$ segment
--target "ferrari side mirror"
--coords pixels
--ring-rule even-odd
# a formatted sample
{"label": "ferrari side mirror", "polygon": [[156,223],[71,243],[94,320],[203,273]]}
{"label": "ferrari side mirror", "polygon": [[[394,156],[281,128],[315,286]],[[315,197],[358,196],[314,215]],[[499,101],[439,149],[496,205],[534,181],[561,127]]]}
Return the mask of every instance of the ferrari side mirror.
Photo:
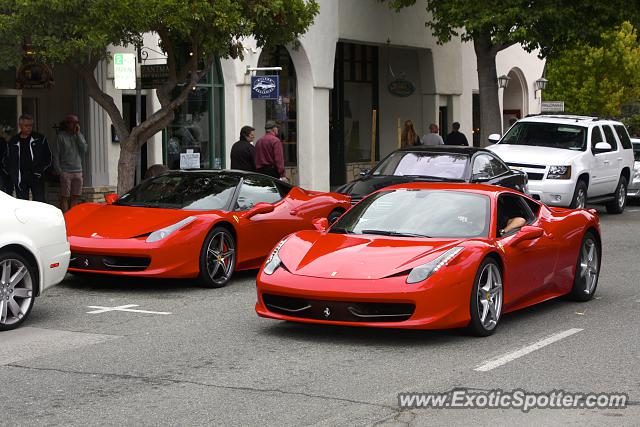
{"label": "ferrari side mirror", "polygon": [[248,219],[256,215],[260,214],[264,214],[268,213],[273,212],[274,208],[275,207],[271,204],[263,202],[260,202],[255,205],[245,213],[244,217]]}
{"label": "ferrari side mirror", "polygon": [[317,218],[312,221],[312,222],[314,226],[317,230],[322,232],[326,231],[329,227],[329,223],[327,218]]}
{"label": "ferrari side mirror", "polygon": [[117,201],[119,197],[118,198],[118,194],[114,193],[108,193],[110,194],[105,194],[104,197],[106,204],[110,205]]}
{"label": "ferrari side mirror", "polygon": [[513,245],[518,244],[524,241],[533,240],[541,237],[544,233],[543,229],[539,227],[533,226],[523,226],[514,237],[512,241]]}

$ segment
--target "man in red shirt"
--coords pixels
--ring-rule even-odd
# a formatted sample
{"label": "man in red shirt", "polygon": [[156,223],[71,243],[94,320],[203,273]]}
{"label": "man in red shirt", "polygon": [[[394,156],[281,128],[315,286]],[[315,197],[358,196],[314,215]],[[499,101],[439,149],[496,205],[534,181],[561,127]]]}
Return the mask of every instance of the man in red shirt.
{"label": "man in red shirt", "polygon": [[277,136],[278,132],[278,126],[273,120],[268,120],[265,126],[266,134],[257,141],[255,146],[256,170],[257,172],[287,181],[285,171],[283,149],[283,144]]}

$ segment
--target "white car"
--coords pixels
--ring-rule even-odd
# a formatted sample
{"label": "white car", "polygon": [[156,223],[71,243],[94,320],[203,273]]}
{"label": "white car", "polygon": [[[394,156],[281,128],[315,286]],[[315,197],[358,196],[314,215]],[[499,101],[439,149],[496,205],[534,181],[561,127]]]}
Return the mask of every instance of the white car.
{"label": "white car", "polygon": [[22,323],[31,311],[35,298],[43,293],[48,288],[62,281],[67,271],[70,257],[70,247],[67,239],[65,223],[62,212],[53,206],[42,203],[16,199],[0,191],[0,331],[14,329]]}
{"label": "white car", "polygon": [[562,115],[539,115],[521,119],[512,126],[502,138],[497,134],[490,135],[489,140],[497,143],[487,148],[500,156],[512,168],[527,172],[530,195],[548,205],[575,208],[584,208],[587,203],[604,203],[608,213],[622,213],[626,205],[627,187],[633,176],[634,159],[631,141],[624,125],[618,121],[604,120],[593,117]]}
{"label": "white car", "polygon": [[633,176],[627,190],[627,196],[634,199],[640,198],[640,139],[636,138],[630,138],[633,146],[634,158],[635,159]]}

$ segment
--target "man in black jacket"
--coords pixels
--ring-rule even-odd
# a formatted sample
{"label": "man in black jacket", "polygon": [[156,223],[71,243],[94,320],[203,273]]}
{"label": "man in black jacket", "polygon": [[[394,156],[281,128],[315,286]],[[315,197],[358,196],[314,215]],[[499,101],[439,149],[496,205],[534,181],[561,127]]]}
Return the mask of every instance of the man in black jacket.
{"label": "man in black jacket", "polygon": [[239,141],[233,144],[231,151],[231,169],[243,170],[252,172],[256,172],[255,159],[255,148],[252,144],[252,142],[255,138],[255,129],[250,126],[245,126],[241,129]]}
{"label": "man in black jacket", "polygon": [[51,166],[52,161],[50,149],[45,136],[37,133],[33,132],[33,116],[24,113],[19,119],[19,133],[11,138],[8,144],[8,155],[6,161],[6,167],[15,188],[17,198],[28,200],[30,191],[34,201],[45,202],[45,187],[44,182],[45,174]]}
{"label": "man in black jacket", "polygon": [[452,132],[445,137],[444,145],[468,146],[469,145],[465,135],[459,131],[460,127],[460,123],[454,122],[452,125]]}

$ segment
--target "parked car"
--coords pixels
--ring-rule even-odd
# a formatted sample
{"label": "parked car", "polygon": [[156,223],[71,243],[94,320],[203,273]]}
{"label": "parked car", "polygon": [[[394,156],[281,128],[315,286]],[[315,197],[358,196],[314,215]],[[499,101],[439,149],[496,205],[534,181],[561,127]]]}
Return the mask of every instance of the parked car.
{"label": "parked car", "polygon": [[211,287],[225,286],[235,270],[258,268],[275,243],[292,232],[313,228],[312,220],[321,217],[333,221],[350,207],[350,199],[344,195],[303,190],[268,176],[238,171],[171,171],[144,181],[122,197],[110,196],[107,204],[89,203],[78,205],[66,214],[72,257],[69,271],[77,273],[167,278],[198,278],[203,285]]}
{"label": "parked car", "polygon": [[[296,322],[391,328],[430,329],[469,327],[474,334],[485,336],[494,332],[503,314],[566,294],[578,301],[589,301],[595,293],[600,269],[601,249],[599,218],[594,210],[572,210],[548,207],[514,190],[487,185],[410,183],[386,188],[371,195],[347,212],[327,230],[328,223],[318,224],[319,230],[298,232],[282,240],[271,253],[258,275],[256,312],[259,316]],[[508,231],[508,224],[520,220],[520,227]]]}
{"label": "parked car", "polygon": [[66,234],[65,222],[61,211],[53,206],[42,203],[16,199],[0,191],[0,332],[16,328],[27,319],[33,306],[35,298],[43,294],[46,290],[62,281],[65,276],[69,262],[70,252]]}
{"label": "parked car", "polygon": [[499,155],[511,168],[517,168],[526,172],[529,180],[529,191],[533,197],[549,205],[576,208],[584,208],[587,203],[604,203],[608,213],[620,214],[625,210],[627,186],[631,182],[634,160],[631,142],[625,126],[621,122],[582,116],[558,115],[539,115],[521,119],[512,126],[502,138],[496,133],[488,138],[496,144],[488,148]]}
{"label": "parked car", "polygon": [[527,193],[527,178],[525,173],[512,170],[496,155],[490,151],[481,148],[445,146],[419,146],[396,150],[379,162],[373,170],[363,173],[361,177],[340,187],[335,191],[351,196],[352,203],[356,203],[369,194],[387,186],[403,183],[419,181],[424,182],[460,182],[483,183],[503,186]]}
{"label": "parked car", "polygon": [[633,176],[629,185],[627,189],[627,197],[635,199],[640,198],[640,138],[631,138],[633,148],[634,156],[634,163]]}

